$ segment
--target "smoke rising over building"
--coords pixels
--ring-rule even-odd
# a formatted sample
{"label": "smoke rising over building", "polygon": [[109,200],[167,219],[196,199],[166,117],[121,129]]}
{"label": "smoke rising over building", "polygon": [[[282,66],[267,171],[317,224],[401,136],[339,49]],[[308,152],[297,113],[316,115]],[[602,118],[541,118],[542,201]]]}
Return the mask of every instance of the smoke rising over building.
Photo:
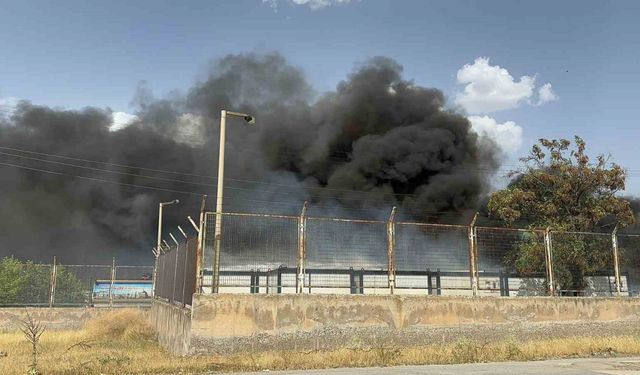
{"label": "smoke rising over building", "polygon": [[[55,253],[68,263],[108,258],[113,255],[140,259],[148,257],[154,238],[158,201],[180,198],[181,204],[166,210],[167,228],[183,223],[186,215],[196,216],[199,206],[198,194],[204,193],[215,199],[216,173],[220,108],[253,113],[259,122],[254,126],[235,121],[228,124],[227,141],[225,204],[228,210],[296,213],[307,199],[319,214],[384,217],[395,204],[404,215],[423,221],[476,209],[489,187],[488,179],[499,166],[499,150],[491,140],[474,134],[466,117],[446,108],[444,94],[436,89],[422,87],[402,77],[402,67],[390,58],[376,57],[361,64],[333,91],[317,95],[302,73],[277,53],[228,55],[213,64],[207,77],[194,85],[186,94],[157,100],[145,85],[140,86],[133,101],[138,119],[128,126],[113,131],[110,109],[63,110],[21,102],[11,116],[0,120],[0,146],[13,148],[0,150],[0,252],[27,258],[47,259]],[[34,151],[40,154],[19,152],[15,149]]]}

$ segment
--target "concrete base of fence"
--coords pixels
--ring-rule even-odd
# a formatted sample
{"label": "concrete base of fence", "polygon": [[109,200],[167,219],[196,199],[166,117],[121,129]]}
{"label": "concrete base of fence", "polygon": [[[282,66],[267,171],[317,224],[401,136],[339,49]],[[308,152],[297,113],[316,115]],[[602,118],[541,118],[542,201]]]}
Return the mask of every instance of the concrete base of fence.
{"label": "concrete base of fence", "polygon": [[597,334],[602,335],[640,333],[640,299],[628,298],[551,298],[547,297],[503,298],[484,297],[478,298],[453,297],[332,295],[243,295],[222,294],[218,295],[195,295],[190,316],[184,309],[156,300],[151,314],[156,314],[154,322],[164,347],[177,354],[205,354],[271,350],[308,350],[358,346],[367,347],[411,346],[433,344],[465,338],[490,340],[502,337],[537,337],[542,338]]}
{"label": "concrete base of fence", "polygon": [[159,300],[154,300],[150,313],[150,319],[158,334],[158,340],[161,345],[173,354],[184,355],[189,353],[191,332],[191,315],[190,310],[182,307]]}

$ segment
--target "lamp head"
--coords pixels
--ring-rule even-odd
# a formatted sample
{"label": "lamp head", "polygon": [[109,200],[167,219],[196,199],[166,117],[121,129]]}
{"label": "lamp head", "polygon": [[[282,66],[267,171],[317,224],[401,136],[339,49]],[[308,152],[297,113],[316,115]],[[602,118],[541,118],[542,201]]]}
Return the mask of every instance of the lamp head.
{"label": "lamp head", "polygon": [[254,117],[250,115],[246,115],[242,118],[249,124],[255,124],[255,117]]}

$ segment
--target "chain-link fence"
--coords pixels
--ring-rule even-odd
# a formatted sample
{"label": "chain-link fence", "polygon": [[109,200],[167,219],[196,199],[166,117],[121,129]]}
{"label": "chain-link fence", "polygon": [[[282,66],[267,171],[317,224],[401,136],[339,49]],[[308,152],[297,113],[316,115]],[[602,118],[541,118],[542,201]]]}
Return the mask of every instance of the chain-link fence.
{"label": "chain-link fence", "polygon": [[400,222],[395,225],[395,241],[396,289],[401,293],[425,293],[425,287],[428,294],[441,295],[470,294],[470,281],[468,239],[468,228],[464,226],[427,224],[419,223],[406,223]]}
{"label": "chain-link fence", "polygon": [[115,260],[110,265],[82,265],[62,264],[55,261],[51,264],[37,264],[30,262],[22,262],[13,258],[5,258],[0,261],[0,306],[46,306],[53,307],[76,306],[110,306],[147,304],[151,302],[153,266],[131,266],[117,265]]}
{"label": "chain-link fence", "polygon": [[203,292],[236,293],[302,293],[474,295],[524,296],[543,295],[584,296],[607,295],[637,295],[640,290],[640,235],[601,233],[583,233],[406,222],[380,221],[278,215],[221,213],[219,242],[215,236],[216,213],[207,213],[203,245],[204,259],[199,272]]}
{"label": "chain-link fence", "polygon": [[632,296],[640,296],[640,235],[624,234],[620,234],[611,238],[616,239],[618,250],[620,277],[620,288],[622,293]]}
{"label": "chain-link fence", "polygon": [[547,295],[545,254],[544,231],[539,231],[515,229],[478,227],[474,230],[477,246],[478,289],[484,293],[495,294],[499,293],[503,296],[515,295],[519,296],[532,295]]}

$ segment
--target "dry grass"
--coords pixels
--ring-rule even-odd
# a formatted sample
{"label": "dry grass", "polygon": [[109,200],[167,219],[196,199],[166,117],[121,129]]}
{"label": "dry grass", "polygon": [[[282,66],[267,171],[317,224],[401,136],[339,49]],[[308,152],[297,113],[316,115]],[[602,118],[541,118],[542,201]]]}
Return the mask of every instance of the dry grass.
{"label": "dry grass", "polygon": [[[527,342],[511,340],[494,343],[479,343],[471,340],[458,342],[454,344],[399,349],[393,348],[347,349],[291,353],[287,352],[277,352],[221,357],[176,357],[169,355],[156,345],[152,331],[143,314],[134,310],[119,310],[90,322],[80,331],[48,331],[42,336],[39,361],[39,367],[44,374],[192,374],[219,371],[298,369],[314,369],[332,367],[388,366],[406,364],[439,364],[517,360],[533,360],[550,358],[610,355],[640,355],[640,337],[629,336],[574,338]],[[29,368],[31,349],[20,332],[0,333],[0,351],[7,352],[7,356],[0,359],[0,374],[25,374]]]}

